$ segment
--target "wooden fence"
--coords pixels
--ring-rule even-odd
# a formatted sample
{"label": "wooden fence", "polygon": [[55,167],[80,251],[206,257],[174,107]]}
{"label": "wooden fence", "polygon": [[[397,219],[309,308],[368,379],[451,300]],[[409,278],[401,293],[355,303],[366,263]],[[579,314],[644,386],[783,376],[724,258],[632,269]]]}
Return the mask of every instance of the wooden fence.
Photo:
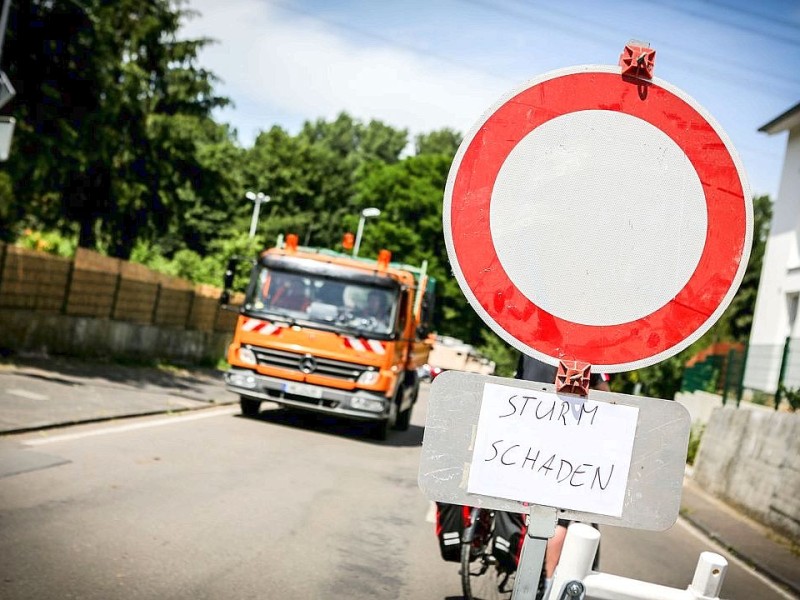
{"label": "wooden fence", "polygon": [[6,244],[0,242],[0,309],[31,310],[80,317],[89,317],[210,332],[233,332],[237,313],[220,309],[218,302],[221,289],[208,285],[196,285],[188,281],[156,272],[141,265],[107,257],[85,249],[78,249],[74,259],[67,259]]}

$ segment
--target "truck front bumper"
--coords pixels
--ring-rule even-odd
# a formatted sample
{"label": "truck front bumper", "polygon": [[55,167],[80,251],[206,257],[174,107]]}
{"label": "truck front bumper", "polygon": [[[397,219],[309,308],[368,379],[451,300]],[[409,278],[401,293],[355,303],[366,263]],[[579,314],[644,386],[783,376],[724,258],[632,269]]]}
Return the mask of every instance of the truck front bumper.
{"label": "truck front bumper", "polygon": [[227,390],[249,398],[272,402],[291,407],[363,420],[383,420],[389,417],[390,401],[382,394],[360,390],[352,391],[298,382],[262,375],[247,369],[231,368],[224,375]]}

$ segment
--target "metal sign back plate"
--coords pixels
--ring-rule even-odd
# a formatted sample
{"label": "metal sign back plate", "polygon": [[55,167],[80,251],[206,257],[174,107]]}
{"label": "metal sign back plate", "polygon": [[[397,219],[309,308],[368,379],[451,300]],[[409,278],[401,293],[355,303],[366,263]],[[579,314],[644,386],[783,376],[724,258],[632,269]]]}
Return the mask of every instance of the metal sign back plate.
{"label": "metal sign back plate", "polygon": [[[639,413],[622,516],[614,517],[571,510],[558,510],[559,518],[649,530],[665,530],[675,523],[678,516],[690,428],[690,418],[687,410],[678,402],[590,390],[590,400],[639,407]],[[527,389],[554,392],[555,385],[455,371],[448,371],[438,376],[431,385],[419,472],[419,485],[426,497],[435,501],[523,513],[531,509],[522,502],[473,494],[466,491],[473,446],[479,417],[484,384],[491,383]]]}

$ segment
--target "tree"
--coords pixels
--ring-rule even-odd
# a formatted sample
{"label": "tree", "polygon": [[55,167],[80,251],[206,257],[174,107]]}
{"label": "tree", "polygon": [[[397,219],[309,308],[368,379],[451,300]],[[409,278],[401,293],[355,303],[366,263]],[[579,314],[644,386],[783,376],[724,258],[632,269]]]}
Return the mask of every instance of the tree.
{"label": "tree", "polygon": [[[213,94],[214,76],[196,65],[196,55],[207,40],[178,40],[177,32],[188,13],[169,0],[122,0],[111,3],[100,0],[53,2],[46,0],[22,0],[13,4],[7,47],[10,76],[19,93],[12,106],[19,123],[9,172],[14,173],[16,218],[34,214],[42,226],[78,232],[81,247],[104,247],[114,255],[126,257],[139,236],[156,237],[168,231],[170,223],[182,214],[177,191],[193,186],[194,146],[184,140],[168,139],[174,123],[162,126],[173,118],[209,119],[211,109],[226,104],[227,100]],[[163,161],[162,151],[167,140],[173,145],[168,150],[185,160]]]}
{"label": "tree", "polygon": [[753,241],[749,261],[739,289],[722,318],[723,322],[727,322],[727,329],[731,338],[735,341],[745,342],[749,337],[763,262],[764,254],[772,217],[772,203],[768,194],[753,198],[754,218],[754,224]]}
{"label": "tree", "polygon": [[345,231],[354,229],[352,223],[360,209],[355,198],[357,182],[385,165],[398,163],[400,155],[407,143],[407,133],[374,120],[365,125],[343,112],[333,121],[318,120],[306,122],[295,137],[278,126],[259,134],[252,149],[246,152],[243,170],[245,188],[261,191],[271,196],[271,206],[264,230],[268,239],[279,233],[297,233],[302,244],[337,247]]}
{"label": "tree", "polygon": [[451,129],[446,128],[436,131],[417,135],[415,139],[416,155],[427,154],[441,154],[447,156],[452,160],[462,140],[461,134]]}
{"label": "tree", "polygon": [[[335,227],[337,211],[348,205],[352,194],[353,166],[347,166],[347,155],[341,156],[327,144],[307,135],[292,136],[279,127],[273,127],[269,131],[260,133],[252,148],[246,152],[243,168],[243,177],[246,189],[265,192],[271,199],[259,228],[263,239],[273,239],[279,233],[297,233],[305,243],[328,245],[333,242],[327,235],[327,230]],[[248,224],[251,210],[248,206],[246,212]]]}

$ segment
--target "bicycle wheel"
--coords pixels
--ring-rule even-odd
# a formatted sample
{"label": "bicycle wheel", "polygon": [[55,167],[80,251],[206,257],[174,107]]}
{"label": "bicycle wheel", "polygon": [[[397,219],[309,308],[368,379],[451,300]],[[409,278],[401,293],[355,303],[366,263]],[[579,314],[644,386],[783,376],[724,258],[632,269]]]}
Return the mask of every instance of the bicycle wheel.
{"label": "bicycle wheel", "polygon": [[491,553],[491,536],[486,536],[482,539],[461,542],[461,576],[463,593],[466,600],[510,600],[513,589],[514,574],[501,571],[498,567],[497,561]]}

